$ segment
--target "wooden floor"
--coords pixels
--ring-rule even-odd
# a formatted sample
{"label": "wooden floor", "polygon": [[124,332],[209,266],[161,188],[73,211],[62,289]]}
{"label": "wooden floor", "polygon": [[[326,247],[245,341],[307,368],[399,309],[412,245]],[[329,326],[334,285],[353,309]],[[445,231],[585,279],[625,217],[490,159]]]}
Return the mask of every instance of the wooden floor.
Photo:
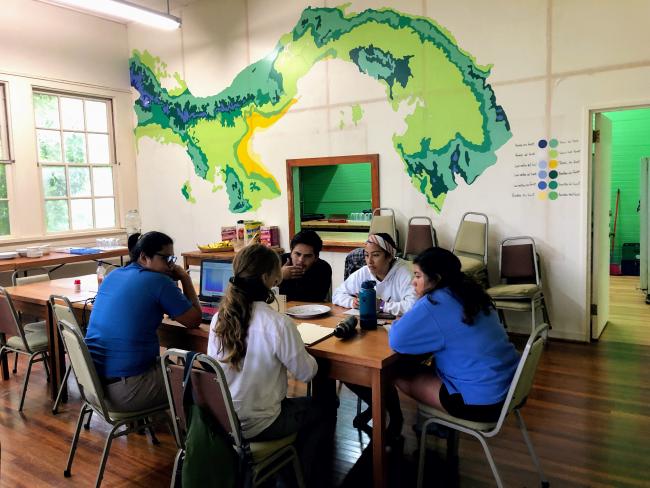
{"label": "wooden floor", "polygon": [[639,289],[640,281],[639,276],[610,276],[610,314],[608,323],[599,340],[604,341],[610,341],[650,346],[650,305],[645,303],[646,294]]}
{"label": "wooden floor", "polygon": [[[648,370],[650,363],[650,347],[646,346],[604,341],[590,345],[551,342],[543,356],[532,395],[523,411],[532,439],[553,487],[650,487],[650,385]],[[79,405],[78,396],[72,389],[72,399],[56,417],[51,414],[42,365],[37,365],[32,375],[23,415],[16,413],[24,371],[24,363],[19,363],[19,373],[6,382],[0,382],[0,440],[2,448],[0,466],[0,487],[92,487],[107,428],[94,418],[89,432],[83,430],[71,478],[62,477]],[[115,440],[108,463],[103,486],[156,487],[168,486],[176,447],[169,433],[159,432],[161,446],[152,446],[147,437],[135,435]],[[351,419],[356,409],[356,400],[352,393],[343,388],[337,428],[332,486],[362,488],[371,484],[368,438],[351,427]],[[460,463],[456,466],[446,465],[443,440],[428,454],[426,486],[457,486],[470,487],[493,486],[493,479],[478,442],[462,436],[460,447]],[[492,442],[493,452],[506,486],[527,487],[539,486],[536,474],[514,420],[509,418],[502,434]],[[404,399],[406,441],[404,455],[391,457],[390,486],[415,486],[416,464],[414,458],[415,440],[410,427],[414,421],[413,403]],[[293,394],[302,394],[303,386],[293,385]]]}

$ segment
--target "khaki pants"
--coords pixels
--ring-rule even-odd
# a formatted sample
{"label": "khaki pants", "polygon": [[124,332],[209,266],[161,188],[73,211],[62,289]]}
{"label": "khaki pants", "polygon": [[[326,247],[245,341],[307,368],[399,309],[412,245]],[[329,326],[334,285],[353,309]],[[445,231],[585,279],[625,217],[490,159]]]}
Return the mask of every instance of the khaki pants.
{"label": "khaki pants", "polygon": [[168,404],[167,396],[162,372],[160,364],[157,361],[148,371],[140,375],[123,378],[116,382],[104,386],[108,409],[123,412],[132,412],[145,410],[159,406]]}

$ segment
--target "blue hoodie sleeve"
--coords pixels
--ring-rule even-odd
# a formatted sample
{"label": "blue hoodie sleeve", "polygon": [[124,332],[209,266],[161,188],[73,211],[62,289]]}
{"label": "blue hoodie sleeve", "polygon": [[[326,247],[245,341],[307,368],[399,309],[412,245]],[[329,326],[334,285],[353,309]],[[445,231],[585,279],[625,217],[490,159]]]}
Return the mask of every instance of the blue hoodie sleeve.
{"label": "blue hoodie sleeve", "polygon": [[413,308],[404,314],[402,318],[393,322],[389,332],[389,345],[394,351],[404,354],[417,354],[434,353],[444,348],[445,341],[437,322],[434,317],[432,306],[428,301],[426,297],[422,297],[416,303]]}

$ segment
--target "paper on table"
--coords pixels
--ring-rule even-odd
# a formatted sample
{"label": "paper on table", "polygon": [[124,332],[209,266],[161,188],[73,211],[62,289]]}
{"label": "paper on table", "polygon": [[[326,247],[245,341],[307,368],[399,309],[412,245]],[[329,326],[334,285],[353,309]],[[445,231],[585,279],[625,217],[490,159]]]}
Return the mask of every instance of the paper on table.
{"label": "paper on table", "polygon": [[303,322],[303,323],[298,324],[297,328],[305,345],[312,345],[328,337],[334,333],[332,328],[320,326],[316,324],[308,323]]}
{"label": "paper on table", "polygon": [[344,312],[342,314],[354,316],[359,316],[360,314],[360,313],[359,309],[350,309]]}

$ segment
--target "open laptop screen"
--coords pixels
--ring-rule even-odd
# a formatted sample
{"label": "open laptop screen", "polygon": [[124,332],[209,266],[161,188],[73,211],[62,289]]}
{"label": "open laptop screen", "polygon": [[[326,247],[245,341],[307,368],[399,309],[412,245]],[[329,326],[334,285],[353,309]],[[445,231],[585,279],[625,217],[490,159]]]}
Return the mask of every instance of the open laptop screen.
{"label": "open laptop screen", "polygon": [[219,301],[224,294],[229,284],[230,277],[233,276],[232,262],[223,260],[211,259],[206,259],[201,261],[200,279],[200,290],[199,299],[203,301],[210,302]]}

